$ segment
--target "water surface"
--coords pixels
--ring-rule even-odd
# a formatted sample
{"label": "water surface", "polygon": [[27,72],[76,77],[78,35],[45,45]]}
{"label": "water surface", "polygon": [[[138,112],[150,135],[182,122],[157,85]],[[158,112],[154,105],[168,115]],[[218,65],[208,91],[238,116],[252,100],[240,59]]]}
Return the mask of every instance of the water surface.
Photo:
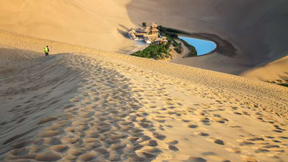
{"label": "water surface", "polygon": [[184,40],[189,44],[195,47],[197,51],[197,55],[200,56],[198,55],[203,55],[209,53],[215,49],[216,48],[216,44],[212,41],[211,41],[200,39],[189,37],[183,36],[179,36],[179,38]]}

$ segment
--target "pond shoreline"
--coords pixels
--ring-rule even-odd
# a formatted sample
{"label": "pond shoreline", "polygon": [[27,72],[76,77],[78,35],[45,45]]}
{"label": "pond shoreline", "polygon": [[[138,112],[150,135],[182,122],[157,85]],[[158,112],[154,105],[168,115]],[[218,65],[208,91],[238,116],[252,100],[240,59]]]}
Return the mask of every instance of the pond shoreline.
{"label": "pond shoreline", "polygon": [[[238,55],[237,50],[231,42],[222,38],[215,34],[205,33],[192,33],[176,29],[167,27],[164,27],[160,25],[158,29],[160,30],[160,34],[166,36],[171,37],[171,39],[176,39],[177,39],[183,42],[185,46],[189,49],[189,52],[182,58],[201,57],[217,53],[218,54],[232,58]],[[193,50],[188,46],[191,46],[195,48],[196,47],[190,44],[186,41],[180,38],[181,36],[204,40],[213,42],[217,46],[213,50],[207,53],[199,55],[197,54],[198,55],[189,56]],[[134,54],[137,48],[136,48],[129,52],[130,56],[131,55],[133,50]],[[170,34],[175,35],[177,36],[172,38]],[[163,34],[161,31],[161,29],[166,31]],[[141,50],[144,50],[142,47]],[[145,50],[147,48],[146,46]]]}
{"label": "pond shoreline", "polygon": [[197,33],[189,32],[173,28],[167,27],[159,26],[165,34],[173,35],[182,36],[190,37],[214,42],[216,44],[216,48],[212,51],[204,55],[208,55],[216,52],[221,55],[227,56],[231,58],[236,56],[238,55],[237,50],[233,44],[229,41],[222,38],[215,34],[205,33]]}
{"label": "pond shoreline", "polygon": [[[216,44],[216,48],[210,52],[203,55],[197,55],[197,57],[201,57],[212,54],[216,52],[219,54],[230,57],[234,57],[238,55],[237,53],[237,49],[234,47],[232,43],[227,40],[225,40],[221,38],[215,34],[203,33],[189,33],[189,35],[186,31],[187,34],[176,34],[179,36],[183,36],[188,37],[205,40],[214,42]],[[185,40],[179,39],[183,41]],[[184,57],[186,57],[185,55]]]}
{"label": "pond shoreline", "polygon": [[[185,47],[186,46],[189,50],[190,52],[188,52],[185,56],[184,54],[183,58],[196,57],[204,56],[210,54],[211,54],[217,51],[218,50],[217,46],[218,47],[216,42],[206,39],[204,39],[192,37],[189,35],[178,35],[178,40],[182,41]],[[183,37],[185,37],[189,39],[190,38],[194,39],[198,39],[212,42],[215,44],[215,48],[209,52],[203,54],[199,54],[199,50],[196,47],[196,46],[183,39]],[[189,56],[190,53],[191,53],[191,48],[190,50],[189,46],[193,46],[196,50],[197,51],[197,55],[195,56]]]}

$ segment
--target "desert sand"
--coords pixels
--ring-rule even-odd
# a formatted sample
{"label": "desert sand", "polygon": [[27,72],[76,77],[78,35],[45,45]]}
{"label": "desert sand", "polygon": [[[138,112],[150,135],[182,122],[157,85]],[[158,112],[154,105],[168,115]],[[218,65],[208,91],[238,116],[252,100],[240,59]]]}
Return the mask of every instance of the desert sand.
{"label": "desert sand", "polygon": [[[201,161],[225,162],[232,161],[288,161],[288,139],[288,89],[283,87],[252,79],[265,71],[259,72],[257,67],[265,62],[267,69],[281,71],[286,65],[284,42],[286,32],[273,24],[282,23],[281,27],[286,25],[279,15],[285,15],[287,10],[277,10],[285,7],[285,1],[277,1],[274,5],[268,1],[242,1],[232,3],[222,0],[212,3],[206,0],[162,1],[139,0],[131,1],[68,1],[28,1],[22,2],[14,0],[8,2],[0,1],[1,8],[0,16],[0,56],[0,161],[137,161]],[[211,54],[204,57],[192,58],[187,63],[176,57],[182,64],[204,68],[202,69],[173,63],[129,56],[115,52],[127,53],[130,49],[134,49],[133,43],[122,35],[126,28],[145,21],[149,22],[153,20],[158,23],[188,31],[205,32],[215,34],[224,39],[231,41],[237,50],[238,55],[230,58],[220,53]],[[244,7],[251,20],[240,21],[241,15],[226,14],[235,10],[241,12]],[[255,23],[261,25],[265,19],[271,21],[267,28],[255,31]],[[235,74],[240,74],[249,69],[245,75],[251,79],[203,69],[210,69]],[[43,49],[47,44],[50,48],[51,55],[46,58],[43,53]],[[259,16],[270,7],[271,9],[264,20]],[[255,2],[264,4],[253,11]],[[263,35],[264,30],[276,32],[273,34]],[[280,58],[285,61],[266,64]],[[276,14],[280,18],[272,20],[269,17]],[[268,41],[270,53],[264,52]],[[252,33],[256,35],[252,40],[248,39]],[[243,31],[248,35],[239,38]],[[205,6],[212,10],[204,10]],[[278,39],[280,31],[282,37]],[[253,25],[248,24],[255,21]]]}
{"label": "desert sand", "polygon": [[[252,68],[255,69],[263,65],[277,60],[288,55],[288,50],[287,48],[288,34],[287,30],[288,26],[288,22],[284,20],[288,17],[288,1],[282,0],[277,1],[265,0],[243,0],[239,1],[219,0],[183,0],[179,1],[171,0],[134,0],[127,5],[128,13],[131,20],[134,24],[139,24],[143,21],[149,22],[152,20],[161,25],[185,31],[193,34],[202,33],[214,34],[231,43],[236,50],[236,53],[226,57],[221,50],[215,52],[214,54],[196,58],[186,58],[173,61],[175,63],[187,65],[206,69],[216,71],[239,75]],[[274,79],[280,79],[285,70],[279,69],[273,73],[278,76]],[[269,71],[265,71],[267,74]],[[258,75],[256,74],[254,78]]]}
{"label": "desert sand", "polygon": [[[269,73],[260,66],[275,61],[287,55],[287,50],[286,45],[288,34],[287,30],[288,26],[286,19],[288,15],[288,7],[287,1],[281,0],[277,1],[265,0],[243,0],[239,1],[219,0],[181,0],[181,2],[173,0],[125,0],[117,1],[113,0],[99,1],[85,1],[75,0],[67,2],[66,0],[53,1],[45,0],[40,1],[36,0],[22,1],[12,0],[8,1],[0,0],[0,6],[3,6],[0,13],[0,29],[11,32],[25,35],[93,48],[101,50],[127,54],[137,48],[132,41],[127,38],[126,32],[129,28],[139,26],[144,20],[148,23],[155,22],[162,25],[182,30],[195,34],[203,33],[216,35],[220,38],[232,44],[235,51],[227,57],[225,48],[221,49],[210,55],[202,57],[171,60],[174,63],[191,66],[216,71],[223,72],[236,75],[240,75],[251,69],[256,69],[260,67],[261,74],[250,73],[248,78],[256,78],[263,73]],[[274,74],[273,80],[277,80],[283,77],[284,69],[278,69]]]}
{"label": "desert sand", "polygon": [[128,28],[134,27],[134,25],[130,20],[125,6],[131,0],[111,1],[113,0],[99,1],[89,1],[73,0],[69,1],[65,0],[52,1],[48,0],[32,0],[26,1],[12,0],[8,1],[4,0],[0,0],[0,6],[2,6],[0,10],[0,29],[16,33],[45,39],[54,40],[67,43],[85,46],[107,51],[120,52],[124,53],[132,48],[133,42],[126,38],[124,34]]}
{"label": "desert sand", "polygon": [[[251,161],[284,161],[288,159],[287,152],[288,139],[287,124],[287,88],[231,75],[165,62],[100,51],[89,48],[0,31],[1,54],[1,92],[0,96],[1,118],[1,152],[0,159],[7,161],[122,161]],[[52,56],[44,57],[42,49],[46,44],[51,45]]]}
{"label": "desert sand", "polygon": [[262,66],[250,69],[246,71],[239,75],[249,78],[265,81],[274,81],[279,83],[279,80],[281,80],[280,84],[281,83],[284,83],[288,81],[288,56],[286,56],[282,58],[275,61],[271,62],[267,64],[263,64]]}

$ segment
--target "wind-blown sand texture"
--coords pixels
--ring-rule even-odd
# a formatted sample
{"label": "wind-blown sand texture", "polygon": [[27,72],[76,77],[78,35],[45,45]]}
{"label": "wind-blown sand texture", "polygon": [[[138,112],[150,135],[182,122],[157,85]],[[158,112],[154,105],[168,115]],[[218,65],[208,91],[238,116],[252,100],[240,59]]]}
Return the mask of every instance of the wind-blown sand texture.
{"label": "wind-blown sand texture", "polygon": [[[238,55],[229,58],[219,51],[208,56],[184,59],[177,58],[176,63],[245,76],[264,80],[269,79],[285,78],[287,63],[287,20],[287,1],[253,0],[230,1],[226,0],[132,0],[111,0],[99,1],[61,0],[53,1],[49,0],[9,1],[0,0],[0,30],[0,47],[0,161],[157,161],[222,161],[288,161],[288,140],[287,123],[288,88],[235,76],[165,62],[133,57],[112,52],[128,53],[134,43],[125,37],[125,30],[141,23],[154,21],[160,24],[190,32],[215,34],[222,39],[231,42]],[[43,49],[48,44],[52,55],[44,58]],[[274,76],[261,75],[273,70]],[[281,60],[266,64],[277,59]],[[256,68],[268,64],[264,67]]]}
{"label": "wind-blown sand texture", "polygon": [[[272,62],[285,56],[288,54],[287,44],[288,40],[288,21],[286,21],[288,14],[288,1],[284,0],[279,0],[275,1],[269,0],[241,0],[237,1],[225,0],[183,0],[179,1],[175,0],[132,0],[127,7],[129,16],[132,22],[139,24],[143,21],[149,22],[152,20],[159,24],[177,29],[183,30],[192,33],[203,33],[214,34],[225,40],[230,42],[236,48],[236,55],[231,53],[231,58],[222,55],[225,51],[220,50],[212,54],[204,57],[192,58],[185,58],[181,60],[177,60],[176,63],[202,68],[217,71],[238,75],[247,70],[253,68]],[[273,73],[277,74],[280,79],[284,69],[279,69]]]}
{"label": "wind-blown sand texture", "polygon": [[[0,160],[11,161],[138,161],[266,161],[286,161],[288,148],[287,116],[288,94],[287,88],[230,75],[159,61],[100,51],[88,48],[0,31],[0,57],[1,62],[0,99],[1,122],[0,133]],[[44,58],[43,47],[47,44],[52,46],[51,51],[55,54]]]}
{"label": "wind-blown sand texture", "polygon": [[288,56],[286,56],[282,58],[267,64],[265,64],[260,67],[248,70],[241,74],[241,76],[248,77],[246,78],[256,79],[264,81],[272,81],[281,80],[283,83],[288,82]]}
{"label": "wind-blown sand texture", "polygon": [[[202,57],[178,59],[172,62],[175,63],[238,75],[252,68],[255,69],[258,67],[281,58],[287,55],[288,23],[286,20],[288,16],[288,1],[284,0],[243,0],[239,1],[223,0],[140,0],[96,0],[87,1],[77,0],[59,0],[55,1],[47,0],[31,0],[27,1],[11,0],[0,0],[0,29],[16,33],[89,47],[105,51],[128,53],[135,48],[132,41],[128,39],[125,33],[129,28],[138,26],[145,20],[148,24],[154,22],[162,25],[186,31],[190,33],[198,33],[215,35],[224,40],[232,44],[236,51],[228,53],[232,57],[227,57],[227,48],[222,48],[213,54]],[[275,74],[275,79],[281,79],[284,69],[278,69],[272,72]],[[250,73],[249,78],[258,78],[259,73]],[[264,69],[265,74],[270,71]],[[220,41],[216,40],[220,44],[224,43]]]}
{"label": "wind-blown sand texture", "polygon": [[27,1],[11,0],[0,0],[0,29],[21,34],[52,40],[85,46],[107,51],[120,52],[124,53],[127,50],[132,49],[133,43],[132,41],[126,38],[124,32],[126,32],[128,28],[134,27],[134,24],[130,20],[125,6],[131,0],[124,0],[118,1],[110,0],[100,1],[91,0],[87,1],[79,0],[59,0],[55,1],[47,0],[31,0]]}

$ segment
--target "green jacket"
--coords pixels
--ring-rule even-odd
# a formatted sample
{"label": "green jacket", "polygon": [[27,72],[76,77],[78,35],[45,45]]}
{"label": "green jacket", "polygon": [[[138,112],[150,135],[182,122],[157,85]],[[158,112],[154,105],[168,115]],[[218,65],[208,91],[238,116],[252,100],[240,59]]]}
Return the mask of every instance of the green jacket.
{"label": "green jacket", "polygon": [[48,54],[49,53],[49,49],[50,48],[46,47],[44,48],[44,52]]}

